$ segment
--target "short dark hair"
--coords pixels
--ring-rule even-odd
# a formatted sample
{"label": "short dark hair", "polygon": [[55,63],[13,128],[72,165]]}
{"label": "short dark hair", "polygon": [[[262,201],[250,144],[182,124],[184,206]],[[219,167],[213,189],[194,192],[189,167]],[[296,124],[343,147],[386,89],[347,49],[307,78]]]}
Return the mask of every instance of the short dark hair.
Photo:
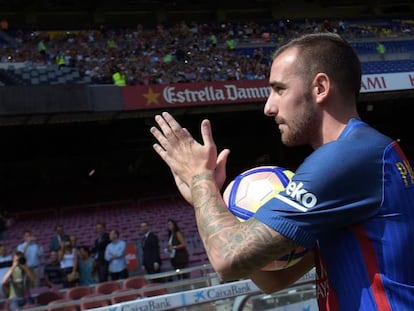
{"label": "short dark hair", "polygon": [[285,51],[291,48],[297,48],[297,69],[307,83],[311,82],[317,73],[323,73],[327,74],[331,81],[336,85],[343,96],[348,96],[352,93],[357,101],[359,95],[361,84],[361,66],[360,61],[353,47],[344,39],[335,33],[326,33],[306,34],[294,39],[282,46],[275,52],[274,57],[275,58]]}
{"label": "short dark hair", "polygon": [[103,227],[104,228],[106,228],[106,223],[104,222],[97,222],[96,225],[97,227],[99,225]]}
{"label": "short dark hair", "polygon": [[14,254],[15,256],[22,257],[24,256],[24,253],[21,251],[15,251]]}

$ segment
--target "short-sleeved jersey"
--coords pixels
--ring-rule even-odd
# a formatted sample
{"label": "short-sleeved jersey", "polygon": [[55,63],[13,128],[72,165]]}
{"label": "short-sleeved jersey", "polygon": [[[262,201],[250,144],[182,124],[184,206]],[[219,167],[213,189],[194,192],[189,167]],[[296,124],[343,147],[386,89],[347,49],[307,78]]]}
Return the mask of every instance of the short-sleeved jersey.
{"label": "short-sleeved jersey", "polygon": [[377,131],[358,119],[351,119],[337,140],[326,144],[314,151],[302,164],[284,191],[271,200],[257,211],[254,217],[303,247],[315,250],[317,277],[317,296],[320,310],[412,310],[414,303],[414,263],[412,259],[414,252],[414,175],[409,163],[397,143]]}

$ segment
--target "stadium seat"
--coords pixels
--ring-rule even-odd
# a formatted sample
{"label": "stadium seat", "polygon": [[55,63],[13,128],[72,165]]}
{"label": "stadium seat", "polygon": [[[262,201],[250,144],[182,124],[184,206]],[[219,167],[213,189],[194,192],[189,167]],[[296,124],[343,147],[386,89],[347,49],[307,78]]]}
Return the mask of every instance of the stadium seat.
{"label": "stadium seat", "polygon": [[104,282],[96,284],[95,287],[94,292],[100,294],[105,294],[103,295],[111,294],[113,291],[121,288],[121,283],[117,281],[106,281],[108,282]]}
{"label": "stadium seat", "polygon": [[132,276],[123,280],[122,285],[123,288],[126,288],[139,289],[148,283],[145,277],[143,276]]}
{"label": "stadium seat", "polygon": [[[38,307],[38,305],[36,304],[26,304],[20,309],[30,309]],[[1,308],[0,310],[2,310]]]}
{"label": "stadium seat", "polygon": [[120,288],[122,289],[115,290],[112,294],[117,295],[111,298],[111,304],[114,304],[122,302],[136,300],[139,296],[137,295],[139,294],[133,293],[134,289],[124,288]]}
{"label": "stadium seat", "polygon": [[66,298],[73,300],[81,299],[83,297],[87,295],[92,293],[91,288],[88,286],[83,286],[79,285],[81,286],[76,286],[68,289],[66,293]]}
{"label": "stadium seat", "polygon": [[163,284],[159,283],[149,283],[140,288],[144,291],[140,294],[142,298],[146,297],[150,297],[167,294],[168,292],[169,291],[165,288],[156,288],[154,289],[153,287],[161,286]]}
{"label": "stadium seat", "polygon": [[[46,292],[52,290],[47,286],[37,286],[39,287],[34,287],[30,292],[31,296],[35,298],[39,295],[44,292]],[[53,289],[56,290],[54,287]]]}
{"label": "stadium seat", "polygon": [[[80,306],[80,310],[86,310],[94,308],[103,307],[109,305],[109,301],[108,300],[105,296],[98,293],[93,293],[85,296],[81,298]],[[101,297],[100,298],[100,299],[97,298]]]}
{"label": "stadium seat", "polygon": [[48,311],[77,311],[77,307],[74,305],[70,305],[60,306],[60,304],[67,303],[69,304],[71,301],[71,299],[65,298],[61,298],[63,299],[59,299],[51,301],[48,305]]}
{"label": "stadium seat", "polygon": [[39,305],[47,305],[52,301],[64,298],[62,293],[55,291],[47,291],[39,294],[36,298],[36,303]]}
{"label": "stadium seat", "polygon": [[38,77],[32,77],[30,81],[32,85],[33,84],[36,85],[40,83],[40,81]]}

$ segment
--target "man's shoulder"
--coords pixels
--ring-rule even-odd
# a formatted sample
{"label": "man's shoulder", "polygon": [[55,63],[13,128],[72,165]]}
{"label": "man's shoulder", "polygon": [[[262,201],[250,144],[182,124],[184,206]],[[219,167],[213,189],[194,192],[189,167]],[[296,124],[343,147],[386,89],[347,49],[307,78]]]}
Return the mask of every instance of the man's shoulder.
{"label": "man's shoulder", "polygon": [[388,145],[392,140],[391,138],[372,126],[358,119],[352,119],[349,123],[346,128],[337,141],[339,146],[343,143],[344,144],[352,144],[357,147],[359,146],[368,147],[366,146],[373,147],[380,145]]}
{"label": "man's shoulder", "polygon": [[392,141],[392,139],[373,128],[361,122],[356,124],[361,124],[361,126],[356,126],[346,134],[333,141],[323,145],[312,153],[306,160],[308,162],[313,166],[317,163],[324,163],[324,165],[318,165],[318,169],[325,167],[326,169],[330,169],[330,165],[334,166],[340,162],[344,168],[346,163],[352,163],[355,165],[364,165],[364,160],[367,160],[382,157],[384,151]]}

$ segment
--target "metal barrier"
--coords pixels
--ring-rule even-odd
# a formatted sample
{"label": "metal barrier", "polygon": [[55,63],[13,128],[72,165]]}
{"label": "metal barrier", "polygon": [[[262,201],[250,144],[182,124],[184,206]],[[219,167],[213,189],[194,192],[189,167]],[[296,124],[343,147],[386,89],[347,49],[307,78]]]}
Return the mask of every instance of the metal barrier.
{"label": "metal barrier", "polygon": [[[278,292],[272,295],[263,294],[261,290],[250,280],[244,280],[220,284],[217,274],[213,272],[207,272],[211,270],[211,265],[204,265],[198,268],[205,271],[205,275],[200,277],[171,282],[161,283],[151,287],[151,291],[162,288],[167,288],[168,294],[151,297],[142,298],[94,309],[98,311],[135,311],[176,310],[190,308],[193,310],[201,309],[242,311],[248,304],[256,306],[253,310],[268,310],[258,306],[272,306],[273,310],[289,310],[287,309],[276,309],[285,305],[293,305],[305,302],[309,304],[308,311],[315,310],[313,306],[316,306],[314,281],[316,272],[312,270],[306,274],[293,285],[286,289]],[[161,279],[171,277],[197,269],[197,267],[168,272],[151,275],[146,275],[147,278],[155,282]],[[114,297],[133,294],[142,294],[149,289],[139,289],[124,292],[105,295],[108,300]],[[61,307],[80,304],[81,300],[75,300],[68,302],[63,302],[59,304],[54,304],[53,308]],[[41,306],[25,310],[38,311],[48,310],[48,306]],[[102,300],[102,297],[92,297],[81,301],[91,301]]]}
{"label": "metal barrier", "polygon": [[[294,304],[301,303],[304,299],[312,301],[308,305],[316,307],[314,281],[316,271],[312,270],[305,275],[292,286],[285,290],[279,292],[274,295],[264,295],[260,289],[250,280],[244,280],[215,285],[196,289],[141,299],[125,302],[115,305],[94,309],[102,311],[118,311],[165,310],[178,309],[192,306],[209,304],[214,306],[213,310],[217,310],[227,305],[227,309],[232,304],[232,310],[236,311],[243,309],[248,300],[255,296],[261,296],[261,299],[272,299],[276,302],[283,297],[296,297],[290,301],[286,300],[289,304]],[[209,276],[214,278],[208,282],[213,285],[218,279],[214,273]],[[308,308],[309,311],[313,309]]]}

